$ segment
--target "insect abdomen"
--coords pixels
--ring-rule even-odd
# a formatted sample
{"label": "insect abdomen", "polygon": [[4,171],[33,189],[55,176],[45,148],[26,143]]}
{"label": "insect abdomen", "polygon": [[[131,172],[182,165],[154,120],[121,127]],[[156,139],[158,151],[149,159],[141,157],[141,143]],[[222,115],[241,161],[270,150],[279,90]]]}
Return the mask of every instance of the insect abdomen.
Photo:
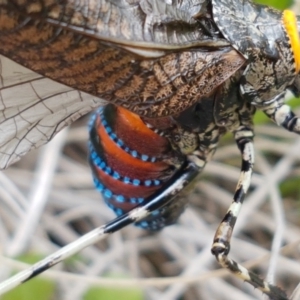
{"label": "insect abdomen", "polygon": [[[103,195],[108,206],[119,216],[129,211],[139,204],[143,204],[147,202],[147,198],[157,191],[174,175],[176,169],[171,163],[163,161],[174,153],[169,142],[165,137],[161,136],[146,126],[144,122],[136,115],[122,108],[110,104],[99,109],[93,116],[90,123],[90,162],[96,187]],[[138,224],[146,229],[157,230],[166,225],[167,220],[161,220],[161,212],[156,212],[151,218]]]}

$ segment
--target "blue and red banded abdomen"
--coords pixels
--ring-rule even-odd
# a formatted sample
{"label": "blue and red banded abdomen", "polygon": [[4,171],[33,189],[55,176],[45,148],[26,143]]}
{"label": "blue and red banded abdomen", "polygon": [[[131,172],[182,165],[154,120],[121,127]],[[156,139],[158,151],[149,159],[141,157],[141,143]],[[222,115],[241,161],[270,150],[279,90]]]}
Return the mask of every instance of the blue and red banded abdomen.
{"label": "blue and red banded abdomen", "polygon": [[[161,188],[174,174],[177,170],[174,165],[170,162],[175,154],[168,139],[160,135],[151,129],[136,115],[123,108],[110,104],[99,109],[92,117],[90,123],[90,162],[96,187],[102,193],[107,204],[119,216],[131,210],[139,204],[145,204],[148,198]],[[154,213],[144,221],[138,223],[137,225],[150,230],[157,230],[175,221],[175,216],[165,208]],[[177,218],[180,213],[176,213]]]}

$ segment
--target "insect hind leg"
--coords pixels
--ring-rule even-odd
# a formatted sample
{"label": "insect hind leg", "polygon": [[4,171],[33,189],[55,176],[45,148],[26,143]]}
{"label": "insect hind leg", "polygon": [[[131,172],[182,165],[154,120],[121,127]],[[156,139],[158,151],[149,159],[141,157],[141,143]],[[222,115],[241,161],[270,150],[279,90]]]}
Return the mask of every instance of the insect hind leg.
{"label": "insect hind leg", "polygon": [[246,193],[247,193],[250,183],[254,163],[253,130],[242,125],[235,133],[235,139],[242,156],[242,163],[240,176],[232,202],[226,214],[218,228],[215,235],[211,251],[221,266],[227,269],[237,277],[249,283],[260,290],[272,299],[280,300],[278,299],[286,300],[288,299],[284,291],[278,287],[274,286],[263,280],[259,276],[254,273],[249,271],[244,267],[233,260],[228,256],[230,249],[230,243],[233,230],[239,213]]}
{"label": "insect hind leg", "polygon": [[174,177],[171,182],[158,191],[148,199],[147,203],[143,205],[139,205],[130,211],[119,217],[113,220],[104,227],[104,232],[109,234],[115,232],[128,225],[134,223],[141,222],[144,220],[154,212],[158,211],[167,206],[171,204],[175,197],[191,182],[196,178],[200,171],[198,166],[192,162],[188,162],[186,166],[179,172]]}
{"label": "insect hind leg", "polygon": [[172,202],[173,199],[197,176],[200,168],[190,161],[173,180],[155,195],[154,194],[146,205],[139,205],[130,211],[121,216],[114,219],[110,222],[86,234],[75,241],[65,246],[54,253],[25,270],[0,283],[0,295],[1,295],[15,287],[29,280],[57,264],[65,259],[102,239],[108,235],[113,233],[128,225],[142,220],[153,212],[162,208]]}
{"label": "insect hind leg", "polygon": [[262,108],[262,109],[267,116],[280,126],[281,126],[291,132],[295,133],[300,134],[300,118],[294,114],[289,105],[285,104],[283,98],[281,98]]}

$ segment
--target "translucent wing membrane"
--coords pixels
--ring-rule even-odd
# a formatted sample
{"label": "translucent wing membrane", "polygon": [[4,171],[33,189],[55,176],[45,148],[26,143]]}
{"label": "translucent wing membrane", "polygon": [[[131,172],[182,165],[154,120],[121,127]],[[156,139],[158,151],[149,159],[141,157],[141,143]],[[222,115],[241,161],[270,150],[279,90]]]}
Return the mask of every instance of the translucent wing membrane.
{"label": "translucent wing membrane", "polygon": [[57,133],[63,128],[90,111],[96,107],[103,105],[105,101],[61,84],[55,82],[19,65],[0,55],[1,64],[0,111],[0,169],[6,168],[10,164],[14,162],[29,151],[46,143]]}

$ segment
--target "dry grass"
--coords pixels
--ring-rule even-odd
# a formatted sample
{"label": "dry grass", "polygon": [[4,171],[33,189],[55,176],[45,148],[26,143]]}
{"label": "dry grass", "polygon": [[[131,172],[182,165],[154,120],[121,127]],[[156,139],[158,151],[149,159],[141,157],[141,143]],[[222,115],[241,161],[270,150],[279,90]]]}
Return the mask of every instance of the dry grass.
{"label": "dry grass", "polygon": [[[176,225],[167,228],[156,234],[150,234],[131,226],[111,236],[106,240],[82,251],[71,263],[61,264],[55,269],[60,271],[51,271],[47,274],[57,282],[59,290],[55,299],[81,299],[92,284],[119,287],[123,286],[138,287],[143,291],[146,299],[238,299],[242,300],[263,299],[261,293],[255,290],[251,286],[236,279],[226,271],[220,270],[210,252],[210,248],[215,230],[231,202],[232,196],[239,172],[239,153],[232,141],[224,142],[220,146],[213,161],[207,165],[202,177],[189,197],[191,203]],[[8,256],[15,256],[30,250],[45,256],[89,231],[111,220],[114,216],[101,200],[101,196],[94,190],[86,157],[87,131],[84,119],[41,150],[30,153],[19,162],[0,175],[1,224],[0,231],[3,251]],[[265,125],[256,127],[256,166],[251,188],[242,209],[234,234],[231,251],[231,256],[246,266],[250,266],[260,274],[277,283],[291,294],[300,279],[299,247],[298,243],[300,234],[299,223],[300,208],[297,191],[283,198],[279,190],[279,184],[287,179],[299,178],[300,138],[273,125]],[[20,267],[18,263],[6,259],[1,265]],[[122,275],[123,279],[110,279],[106,274]],[[10,273],[9,269],[2,268],[2,278]]]}
{"label": "dry grass", "polygon": [[[233,141],[226,140],[222,142],[212,162],[207,165],[202,177],[189,197],[191,203],[176,225],[167,228],[156,234],[150,234],[133,226],[128,227],[112,235],[107,239],[83,250],[71,261],[60,264],[42,276],[46,276],[57,283],[55,300],[72,300],[81,299],[91,286],[130,287],[141,289],[146,300],[172,300],[176,299],[193,300],[244,300],[265,299],[259,291],[255,290],[249,285],[236,279],[225,270],[220,270],[210,250],[215,231],[230,204],[239,173],[240,155]],[[25,266],[16,259],[7,259],[29,252],[37,253],[45,257],[89,231],[113,219],[114,215],[101,199],[101,195],[94,189],[90,170],[87,161],[87,119],[82,119],[69,130],[63,133],[46,146],[25,156],[21,161],[0,174],[0,238],[2,251],[0,277],[1,281],[11,275],[11,270],[21,270]],[[300,179],[300,138],[274,125],[257,126],[255,143],[256,157],[255,173],[252,180],[251,190],[247,196],[235,229],[230,255],[238,261],[251,268],[269,280],[277,283],[291,295],[300,280],[299,242],[300,238]],[[291,184],[284,188],[284,196],[279,188],[285,182]],[[108,277],[107,273],[122,277],[121,279]],[[298,294],[293,300],[300,299]]]}

